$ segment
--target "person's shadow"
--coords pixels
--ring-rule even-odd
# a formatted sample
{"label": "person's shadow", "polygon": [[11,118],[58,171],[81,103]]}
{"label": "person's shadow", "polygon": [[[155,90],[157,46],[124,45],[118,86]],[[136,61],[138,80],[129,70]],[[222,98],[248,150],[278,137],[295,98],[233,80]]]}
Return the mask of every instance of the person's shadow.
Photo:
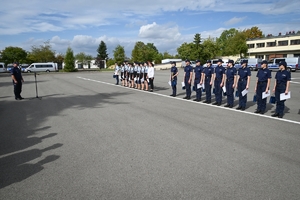
{"label": "person's shadow", "polygon": [[0,168],[1,172],[0,175],[0,189],[10,185],[14,183],[19,182],[39,172],[43,169],[44,169],[43,165],[56,160],[61,156],[55,155],[50,155],[34,164],[28,163],[26,162],[29,162],[40,157],[41,157],[43,152],[58,148],[62,146],[63,145],[58,143],[44,149],[34,149],[22,152],[1,158],[0,161],[1,165]]}

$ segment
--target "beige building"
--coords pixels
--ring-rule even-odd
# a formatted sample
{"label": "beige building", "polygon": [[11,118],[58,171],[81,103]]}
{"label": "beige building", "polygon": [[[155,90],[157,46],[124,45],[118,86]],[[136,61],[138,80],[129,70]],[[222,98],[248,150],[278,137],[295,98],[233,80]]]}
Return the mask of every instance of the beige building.
{"label": "beige building", "polygon": [[261,58],[267,60],[274,59],[272,58],[291,57],[300,57],[300,33],[296,33],[294,31],[290,32],[289,32],[284,35],[283,36],[280,32],[278,36],[268,35],[265,38],[251,39],[247,41],[248,49],[248,57],[251,58]]}

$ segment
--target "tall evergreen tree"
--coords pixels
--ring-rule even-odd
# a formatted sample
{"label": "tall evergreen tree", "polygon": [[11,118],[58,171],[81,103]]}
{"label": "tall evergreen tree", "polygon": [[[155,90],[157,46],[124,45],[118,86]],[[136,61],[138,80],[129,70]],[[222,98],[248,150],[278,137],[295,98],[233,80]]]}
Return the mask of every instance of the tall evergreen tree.
{"label": "tall evergreen tree", "polygon": [[65,65],[64,67],[64,71],[68,72],[72,72],[75,71],[75,59],[73,51],[69,46],[68,49],[67,49],[64,61]]}
{"label": "tall evergreen tree", "polygon": [[118,45],[113,52],[114,56],[114,58],[115,62],[120,63],[124,61],[125,59],[125,51],[123,46],[119,45]]}
{"label": "tall evergreen tree", "polygon": [[97,58],[102,60],[106,60],[108,59],[107,48],[107,47],[104,41],[101,41],[97,50],[98,54],[97,53]]}
{"label": "tall evergreen tree", "polygon": [[201,38],[201,34],[197,33],[196,33],[194,37],[195,51],[194,53],[196,58],[199,59],[200,59],[202,51],[202,47],[201,42],[202,42]]}

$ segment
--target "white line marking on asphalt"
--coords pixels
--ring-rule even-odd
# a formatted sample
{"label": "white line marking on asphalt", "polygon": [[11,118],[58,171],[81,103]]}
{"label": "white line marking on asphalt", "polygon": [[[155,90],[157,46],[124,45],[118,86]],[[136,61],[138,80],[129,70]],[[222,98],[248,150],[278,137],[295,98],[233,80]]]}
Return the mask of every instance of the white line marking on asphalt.
{"label": "white line marking on asphalt", "polygon": [[291,83],[300,84],[300,82],[290,81]]}
{"label": "white line marking on asphalt", "polygon": [[85,80],[99,83],[113,86],[120,87],[122,88],[145,93],[168,98],[176,100],[179,100],[191,103],[200,104],[207,106],[210,106],[216,108],[238,112],[247,114],[255,116],[267,118],[275,120],[287,122],[291,123],[298,124],[300,125],[300,122],[286,119],[281,118],[277,118],[270,116],[253,113],[251,112],[238,110],[224,107],[216,106],[211,104],[207,104],[202,102],[197,102],[184,99],[176,97],[173,97],[166,95],[153,92],[150,92],[141,90],[137,90],[133,88],[124,87],[120,85],[116,85],[114,84],[96,80],[86,78],[82,77],[77,77],[77,78]]}

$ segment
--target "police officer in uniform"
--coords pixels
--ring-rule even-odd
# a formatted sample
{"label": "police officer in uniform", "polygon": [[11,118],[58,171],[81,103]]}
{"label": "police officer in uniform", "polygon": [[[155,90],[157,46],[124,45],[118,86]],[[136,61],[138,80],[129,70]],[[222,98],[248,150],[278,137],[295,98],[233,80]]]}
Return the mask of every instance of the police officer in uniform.
{"label": "police officer in uniform", "polygon": [[247,60],[243,60],[242,62],[242,66],[241,67],[238,71],[238,84],[237,86],[239,98],[239,106],[235,109],[239,110],[243,110],[244,111],[246,107],[247,99],[247,95],[246,93],[243,97],[242,93],[245,89],[248,90],[249,88],[251,73],[250,69],[247,66]]}
{"label": "police officer in uniform", "polygon": [[227,107],[232,108],[234,103],[234,89],[236,86],[236,79],[237,71],[235,67],[234,66],[234,62],[233,60],[229,60],[228,62],[228,66],[226,70],[226,88],[227,104],[223,107]]}
{"label": "police officer in uniform", "polygon": [[280,101],[280,94],[284,93],[287,95],[289,91],[289,87],[291,79],[291,73],[285,69],[287,69],[287,64],[285,61],[281,61],[279,64],[279,71],[276,73],[275,78],[276,79],[275,82],[273,90],[274,93],[275,91],[276,105],[276,110],[272,117],[277,117],[282,118],[284,114],[285,104],[284,105],[285,100]]}
{"label": "police officer in uniform", "polygon": [[199,84],[201,85],[203,81],[202,74],[203,70],[203,66],[201,66],[200,60],[196,60],[196,67],[194,69],[194,86],[196,93],[196,98],[193,100],[198,102],[201,101],[202,92],[202,88],[200,86],[198,89],[197,85]]}
{"label": "police officer in uniform", "polygon": [[176,62],[171,62],[172,67],[171,68],[171,72],[170,79],[173,93],[172,91],[172,94],[170,96],[176,97],[177,87],[176,89],[177,83],[178,70],[176,66]]}
{"label": "police officer in uniform", "polygon": [[211,91],[213,80],[214,69],[212,68],[211,64],[211,60],[207,60],[206,64],[207,62],[206,69],[205,67],[203,71],[204,79],[204,83],[206,95],[206,100],[202,103],[207,103],[207,104],[211,103]]}
{"label": "police officer in uniform", "polygon": [[270,84],[271,76],[271,72],[267,67],[268,62],[265,59],[263,62],[262,60],[261,68],[257,73],[257,80],[255,90],[257,97],[257,110],[254,112],[257,113],[264,114],[266,109],[266,106],[267,98],[262,99],[262,93],[264,92],[268,93],[269,88]]}
{"label": "police officer in uniform", "polygon": [[21,97],[22,87],[22,82],[24,82],[23,78],[21,74],[21,70],[18,67],[19,63],[18,62],[14,62],[13,65],[14,66],[11,71],[11,75],[13,83],[14,89],[15,100],[21,100],[25,98]]}
{"label": "police officer in uniform", "polygon": [[225,69],[222,65],[223,62],[222,59],[218,59],[217,66],[215,67],[214,80],[215,94],[216,102],[212,104],[215,105],[220,106],[222,102],[222,87],[224,86],[225,74]]}
{"label": "police officer in uniform", "polygon": [[185,99],[190,100],[191,96],[191,85],[193,73],[193,68],[190,64],[190,60],[186,60],[186,65],[184,69],[184,80],[183,80],[185,84],[186,92],[186,96],[182,99]]}

